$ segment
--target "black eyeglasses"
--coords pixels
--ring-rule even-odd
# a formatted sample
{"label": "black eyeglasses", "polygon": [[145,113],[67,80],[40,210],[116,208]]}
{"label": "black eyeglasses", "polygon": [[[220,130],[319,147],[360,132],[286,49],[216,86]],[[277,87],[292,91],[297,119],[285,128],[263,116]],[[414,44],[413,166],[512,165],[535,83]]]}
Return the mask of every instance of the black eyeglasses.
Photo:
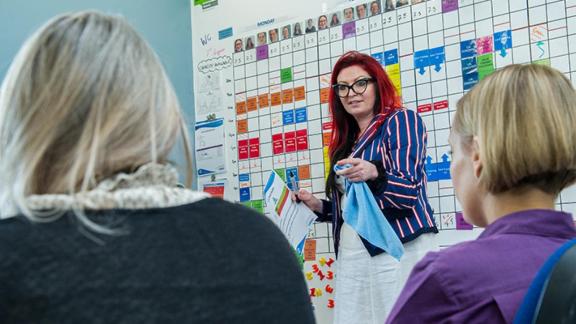
{"label": "black eyeglasses", "polygon": [[369,83],[373,81],[371,78],[363,78],[356,81],[350,85],[338,83],[332,86],[334,90],[339,97],[343,98],[348,96],[351,89],[355,94],[361,95],[365,92]]}

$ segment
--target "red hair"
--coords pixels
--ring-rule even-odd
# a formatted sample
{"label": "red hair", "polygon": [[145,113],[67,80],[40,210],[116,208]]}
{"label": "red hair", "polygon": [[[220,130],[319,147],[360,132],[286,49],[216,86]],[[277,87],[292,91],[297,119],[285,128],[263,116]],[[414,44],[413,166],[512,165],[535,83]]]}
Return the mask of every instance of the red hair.
{"label": "red hair", "polygon": [[352,66],[358,66],[365,70],[375,82],[376,88],[376,100],[374,108],[374,114],[382,114],[387,115],[396,110],[401,108],[401,101],[393,84],[379,62],[369,55],[355,51],[351,51],[344,54],[336,63],[332,72],[331,79],[331,86],[329,92],[329,106],[332,119],[332,137],[329,149],[331,164],[335,164],[334,157],[335,153],[340,149],[350,140],[354,141],[358,135],[359,130],[356,121],[353,116],[347,113],[344,108],[340,99],[335,92],[333,87],[337,82],[337,78],[341,71],[346,68]]}

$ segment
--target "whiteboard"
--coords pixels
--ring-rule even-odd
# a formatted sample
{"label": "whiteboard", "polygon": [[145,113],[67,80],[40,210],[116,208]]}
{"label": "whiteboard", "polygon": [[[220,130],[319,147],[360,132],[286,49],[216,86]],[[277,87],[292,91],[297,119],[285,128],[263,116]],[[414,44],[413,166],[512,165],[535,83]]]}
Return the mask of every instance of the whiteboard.
{"label": "whiteboard", "polygon": [[[441,247],[476,238],[481,230],[464,223],[448,171],[450,164],[448,134],[457,101],[477,82],[497,69],[513,63],[534,63],[550,65],[576,81],[576,0],[478,0],[378,1],[382,12],[373,14],[369,11],[372,1],[243,1],[221,0],[215,5],[195,5],[192,10],[193,51],[196,121],[203,121],[210,114],[225,121],[225,150],[226,172],[198,179],[199,189],[205,182],[226,179],[225,198],[262,210],[264,175],[274,168],[279,174],[296,173],[301,185],[322,199],[328,166],[327,144],[330,134],[327,94],[332,67],[340,55],[349,50],[358,50],[379,60],[401,93],[404,106],[420,113],[428,130],[427,162],[428,194],[438,228]],[[332,281],[324,275],[334,269],[319,260],[334,259],[330,224],[316,224],[310,229],[309,238],[316,241],[316,260],[305,262],[304,268],[309,287],[322,290],[322,295],[311,297],[319,323],[331,323],[332,308],[328,307],[332,295],[325,290]],[[563,190],[557,202],[558,209],[576,214],[576,187]],[[330,20],[335,13],[341,23],[322,30],[318,20],[323,14]],[[354,8],[354,19],[345,23],[345,8]],[[366,3],[367,17],[359,17],[357,6]],[[316,31],[304,30],[310,18]],[[238,38],[242,42],[241,50],[235,52],[235,42]],[[263,33],[265,44],[258,43],[258,35]],[[298,23],[303,35],[294,32]],[[313,265],[325,276],[318,276]],[[394,4],[386,10],[386,1]]]}

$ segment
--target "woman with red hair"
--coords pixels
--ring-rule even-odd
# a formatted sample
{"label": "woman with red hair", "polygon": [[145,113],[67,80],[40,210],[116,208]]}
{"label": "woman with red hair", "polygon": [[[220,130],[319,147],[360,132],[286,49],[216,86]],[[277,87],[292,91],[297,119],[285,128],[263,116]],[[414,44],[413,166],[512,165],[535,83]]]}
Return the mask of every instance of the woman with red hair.
{"label": "woman with red hair", "polygon": [[[329,200],[318,199],[309,192],[302,189],[295,195],[318,215],[318,222],[332,221],[335,252],[337,256],[335,310],[335,323],[383,323],[413,267],[428,251],[436,249],[435,236],[427,233],[438,233],[427,198],[425,166],[427,134],[422,120],[416,112],[403,108],[394,86],[378,61],[368,55],[353,51],[343,55],[335,65],[332,73],[329,103],[332,120],[333,135],[329,150],[331,166],[326,185],[326,194]],[[403,244],[404,254],[399,261],[382,249],[371,244],[342,219],[342,213],[345,194],[344,178],[351,182],[366,182],[383,214]],[[334,165],[350,165],[349,168],[335,172]],[[376,217],[376,215],[360,215],[357,217]]]}

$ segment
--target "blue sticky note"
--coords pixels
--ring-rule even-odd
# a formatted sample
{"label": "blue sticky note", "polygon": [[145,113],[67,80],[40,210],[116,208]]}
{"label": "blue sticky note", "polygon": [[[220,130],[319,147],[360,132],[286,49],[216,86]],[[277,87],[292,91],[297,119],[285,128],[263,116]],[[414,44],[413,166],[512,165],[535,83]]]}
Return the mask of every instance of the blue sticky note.
{"label": "blue sticky note", "polygon": [[433,164],[432,159],[429,155],[426,161],[425,168],[427,176],[428,181],[430,182],[442,180],[447,180],[451,179],[450,170],[450,163],[448,155],[444,154],[442,157],[442,162],[437,162]]}
{"label": "blue sticky note", "polygon": [[240,202],[250,201],[250,188],[248,187],[244,187],[246,188],[240,188]]}
{"label": "blue sticky note", "polygon": [[307,109],[306,107],[302,107],[295,110],[295,113],[296,123],[300,123],[308,121],[307,120]]}
{"label": "blue sticky note", "polygon": [[494,48],[496,52],[499,52],[500,56],[504,57],[507,55],[506,50],[510,48],[512,48],[512,37],[511,30],[507,30],[500,32],[494,33]]}
{"label": "blue sticky note", "polygon": [[285,175],[287,180],[286,183],[290,190],[294,190],[292,183],[292,176],[297,184],[299,181],[298,168],[296,167],[292,167],[290,168],[286,168],[285,171]]}
{"label": "blue sticky note", "polygon": [[471,57],[473,58],[468,58],[461,61],[462,66],[463,88],[464,90],[468,90],[474,86],[478,82],[479,78],[477,64],[476,57]]}
{"label": "blue sticky note", "polygon": [[463,41],[460,43],[460,47],[461,57],[462,59],[470,57],[475,57],[477,54],[476,39],[471,39],[473,40],[467,40]]}
{"label": "blue sticky note", "polygon": [[396,64],[399,62],[398,54],[398,50],[396,49],[392,49],[394,50],[389,50],[384,52],[384,62],[386,66]]}
{"label": "blue sticky note", "polygon": [[422,75],[426,72],[425,68],[429,66],[430,62],[429,57],[430,51],[431,50],[428,49],[424,50],[418,51],[414,53],[414,68],[418,70],[417,72]]}
{"label": "blue sticky note", "polygon": [[434,70],[438,73],[441,69],[441,65],[445,62],[445,50],[444,46],[439,47],[433,48],[429,50],[429,61],[431,66],[434,66]]}
{"label": "blue sticky note", "polygon": [[283,111],[283,125],[295,124],[294,123],[294,110],[286,110],[288,111]]}
{"label": "blue sticky note", "polygon": [[230,27],[219,31],[219,40],[222,40],[232,36],[233,35],[233,31],[232,27]]}
{"label": "blue sticky note", "polygon": [[383,52],[379,52],[377,53],[373,53],[370,55],[382,65],[384,65],[384,54]]}
{"label": "blue sticky note", "polygon": [[246,182],[250,181],[250,175],[248,174],[239,174],[239,181],[242,182]]}

